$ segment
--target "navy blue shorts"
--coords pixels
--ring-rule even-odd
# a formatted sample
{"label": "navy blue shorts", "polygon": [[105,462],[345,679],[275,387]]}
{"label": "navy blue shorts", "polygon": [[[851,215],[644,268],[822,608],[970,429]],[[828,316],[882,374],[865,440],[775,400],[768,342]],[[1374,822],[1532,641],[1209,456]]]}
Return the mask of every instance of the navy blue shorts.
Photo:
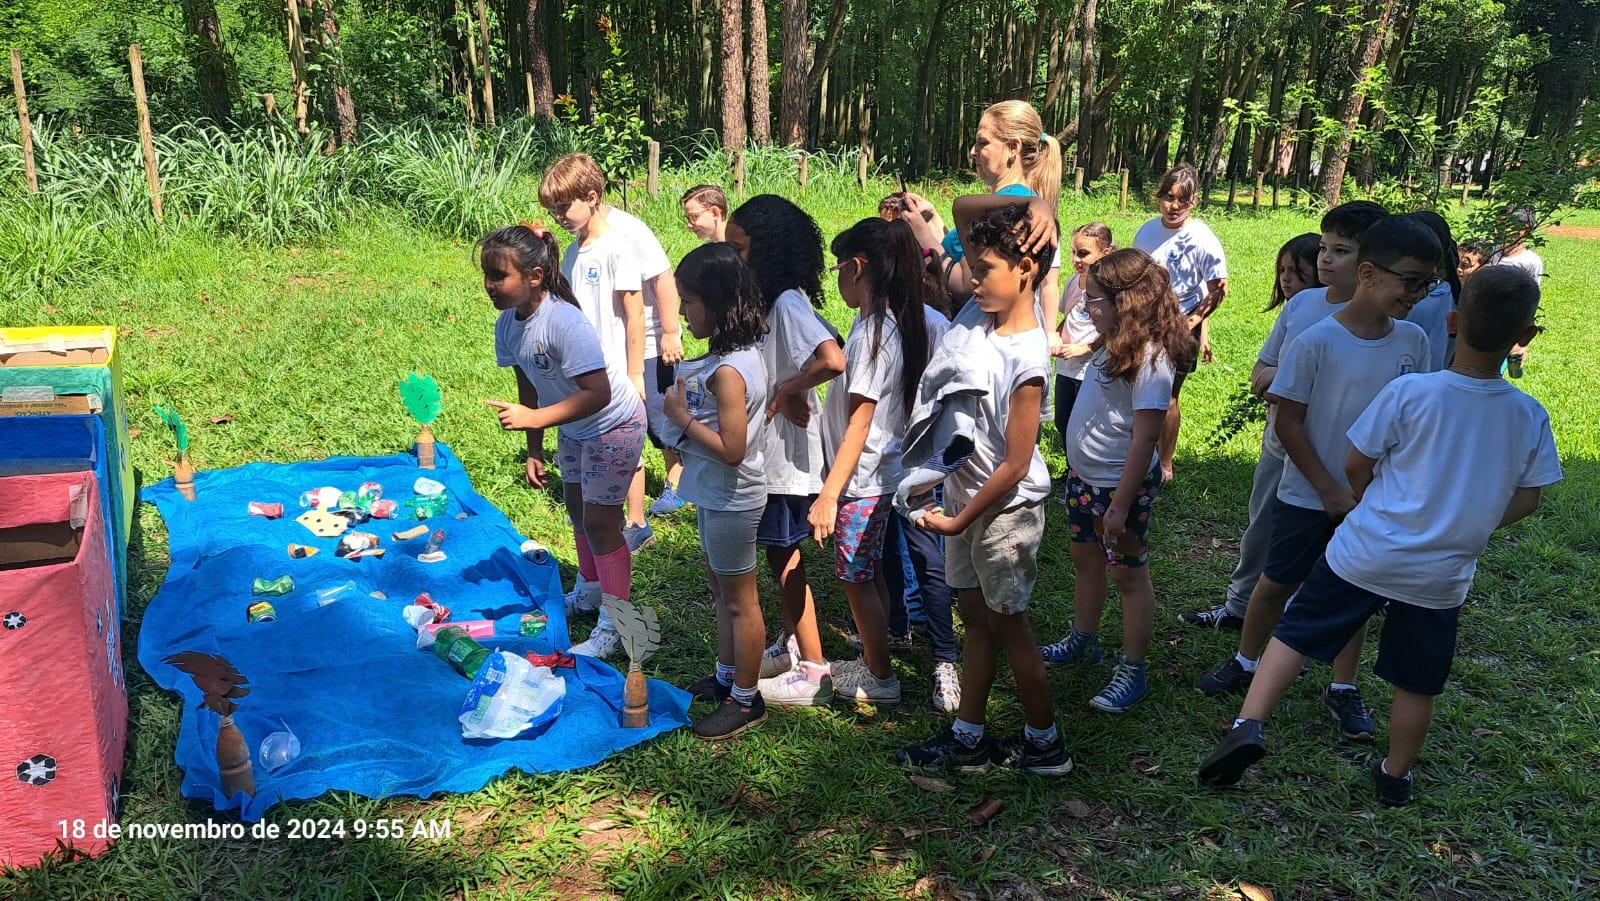
{"label": "navy blue shorts", "polygon": [[786,548],[796,546],[812,534],[809,518],[810,509],[817,495],[800,496],[796,495],[770,494],[763,511],[756,535],[756,543],[761,546]]}
{"label": "navy blue shorts", "polygon": [[1323,553],[1335,530],[1337,524],[1322,510],[1315,510],[1290,504],[1274,497],[1268,511],[1271,516],[1271,542],[1263,574],[1280,585],[1293,586],[1303,582]]}
{"label": "navy blue shorts", "polygon": [[1397,688],[1420,695],[1439,695],[1448,679],[1456,645],[1460,608],[1434,609],[1388,599],[1342,580],[1320,556],[1307,578],[1288,605],[1273,635],[1294,651],[1330,663],[1378,610],[1387,606],[1374,673]]}

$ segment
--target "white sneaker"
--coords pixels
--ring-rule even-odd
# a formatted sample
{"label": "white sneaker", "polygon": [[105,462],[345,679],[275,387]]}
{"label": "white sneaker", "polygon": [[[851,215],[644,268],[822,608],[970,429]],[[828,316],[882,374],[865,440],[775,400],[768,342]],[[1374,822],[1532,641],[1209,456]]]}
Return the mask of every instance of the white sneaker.
{"label": "white sneaker", "polygon": [[874,675],[864,665],[857,669],[851,669],[841,674],[835,669],[833,683],[835,698],[879,704],[898,704],[901,699],[901,688],[897,676],[892,675],[886,679],[880,679]]}
{"label": "white sneaker", "polygon": [[786,673],[773,677],[759,680],[758,689],[766,703],[781,706],[818,706],[828,704],[834,696],[833,683],[826,665],[807,663],[802,661]]}
{"label": "white sneaker", "polygon": [[842,675],[847,673],[867,671],[867,666],[863,658],[858,657],[853,659],[842,661],[835,661],[830,664],[831,672],[835,675]]}
{"label": "white sneaker", "polygon": [[610,656],[620,647],[620,635],[615,629],[597,626],[591,632],[587,640],[570,648],[569,653],[575,655],[584,655],[602,659]]}
{"label": "white sneaker", "polygon": [[577,612],[590,612],[599,608],[601,600],[600,582],[591,582],[586,580],[580,575],[575,582],[574,589],[564,595],[565,606],[568,613]]}
{"label": "white sneaker", "polygon": [[765,649],[760,663],[759,678],[766,679],[783,675],[792,669],[794,661],[800,660],[796,640],[793,636],[784,637],[780,632],[779,640]]}
{"label": "white sneaker", "polygon": [[960,704],[961,692],[959,674],[953,662],[940,662],[935,664],[934,675],[934,686],[932,698],[933,709],[937,712],[945,714],[956,714]]}

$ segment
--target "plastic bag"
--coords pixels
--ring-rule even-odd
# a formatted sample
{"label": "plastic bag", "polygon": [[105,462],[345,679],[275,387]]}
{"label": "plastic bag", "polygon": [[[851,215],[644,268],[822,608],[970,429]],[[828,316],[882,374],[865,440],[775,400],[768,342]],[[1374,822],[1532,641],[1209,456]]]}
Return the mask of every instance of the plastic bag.
{"label": "plastic bag", "polygon": [[495,739],[512,738],[554,719],[560,712],[566,688],[564,681],[547,667],[535,666],[520,656],[497,650],[484,663],[467,694],[458,717],[464,739]]}

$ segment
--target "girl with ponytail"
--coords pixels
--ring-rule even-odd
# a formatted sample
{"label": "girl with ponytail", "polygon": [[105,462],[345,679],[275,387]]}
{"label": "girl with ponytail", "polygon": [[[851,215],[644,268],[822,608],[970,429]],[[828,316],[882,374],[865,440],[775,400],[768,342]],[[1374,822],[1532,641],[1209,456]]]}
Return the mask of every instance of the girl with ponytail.
{"label": "girl with ponytail", "polygon": [[[528,440],[527,480],[537,489],[545,486],[543,431],[558,427],[558,456],[566,504],[573,529],[581,579],[599,589],[569,594],[576,610],[596,610],[603,594],[627,600],[631,594],[631,558],[622,533],[624,500],[642,451],[645,434],[644,406],[620,360],[604,355],[599,336],[580,307],[559,266],[560,252],[555,237],[539,223],[523,223],[491,232],[478,243],[485,291],[500,314],[495,325],[495,354],[498,365],[516,369],[519,403],[489,401],[505,430],[524,431]],[[614,640],[615,631],[602,607],[594,634]]]}

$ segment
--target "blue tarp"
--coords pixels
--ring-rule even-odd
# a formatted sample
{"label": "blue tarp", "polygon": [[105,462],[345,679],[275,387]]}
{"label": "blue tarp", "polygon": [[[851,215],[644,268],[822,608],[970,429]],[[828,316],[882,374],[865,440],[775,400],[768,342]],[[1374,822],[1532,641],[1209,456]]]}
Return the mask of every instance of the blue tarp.
{"label": "blue tarp", "polygon": [[[142,491],[167,522],[172,563],[165,582],[144,613],[139,640],[139,662],[159,685],[182,694],[186,702],[175,757],[184,774],[182,792],[255,821],[280,800],[313,797],[334,789],[376,797],[474,791],[511,768],[545,773],[591,766],[613,753],[687,723],[688,694],[663,682],[650,682],[651,725],[641,730],[620,727],[622,674],[593,658],[577,657],[577,668],[557,668],[568,684],[561,715],[540,730],[509,741],[464,741],[457,716],[471,684],[428,650],[416,650],[415,634],[399,613],[421,591],[452,610],[451,620],[496,619],[498,635],[514,635],[520,615],[541,608],[550,620],[541,637],[481,639],[486,647],[543,653],[570,646],[556,564],[529,562],[518,552],[523,538],[500,511],[476,494],[458,459],[440,443],[435,471],[420,471],[412,454],[288,464],[258,464],[196,474],[196,501],[184,501],[169,478]],[[335,556],[336,538],[317,538],[296,521],[300,493],[326,485],[352,491],[365,481],[380,483],[385,497],[405,502],[420,475],[444,483],[451,501],[446,512],[426,524],[446,530],[445,561],[427,565],[416,560],[424,539],[397,543],[390,534],[417,525],[403,505],[396,520],[376,520],[351,528],[380,535],[386,556],[352,561]],[[239,699],[235,720],[254,756],[266,734],[288,727],[304,747],[299,758],[271,773],[255,759],[255,795],[223,795],[216,760],[218,716],[200,707],[203,696],[189,675],[162,661],[183,650],[222,655],[248,679],[249,695]],[[294,592],[270,600],[278,613],[275,622],[247,623],[253,577],[293,576]],[[355,580],[360,594],[319,607],[316,589]],[[284,503],[284,518],[272,520],[247,515],[249,501]],[[291,559],[286,550],[291,542],[321,549],[313,558]]]}

